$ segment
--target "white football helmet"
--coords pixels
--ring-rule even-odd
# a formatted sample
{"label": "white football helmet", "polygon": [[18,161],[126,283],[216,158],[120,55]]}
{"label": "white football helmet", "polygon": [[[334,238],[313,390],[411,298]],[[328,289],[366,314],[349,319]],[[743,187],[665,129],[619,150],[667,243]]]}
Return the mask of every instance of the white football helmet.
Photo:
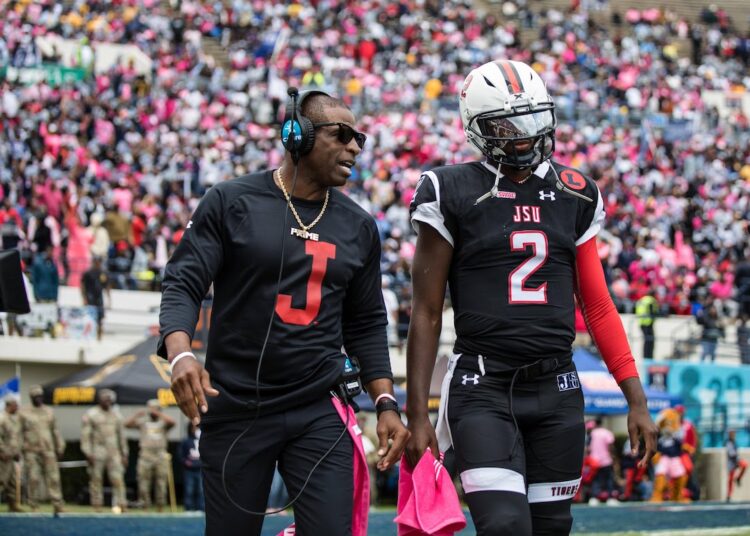
{"label": "white football helmet", "polygon": [[505,60],[487,63],[471,71],[465,80],[459,101],[461,117],[467,140],[479,149],[491,162],[522,169],[537,166],[551,157],[554,151],[554,134],[556,125],[555,106],[541,78],[532,68],[522,62]]}

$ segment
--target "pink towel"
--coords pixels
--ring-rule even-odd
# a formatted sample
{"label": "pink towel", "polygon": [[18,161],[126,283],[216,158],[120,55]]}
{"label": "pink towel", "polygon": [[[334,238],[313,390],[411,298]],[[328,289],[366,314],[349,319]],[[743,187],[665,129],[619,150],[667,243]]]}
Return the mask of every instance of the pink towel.
{"label": "pink towel", "polygon": [[430,451],[426,451],[413,471],[404,457],[401,458],[397,510],[398,514],[394,521],[398,526],[398,536],[452,536],[455,532],[465,529],[466,520],[460,505],[453,482],[441,462],[436,460]]}
{"label": "pink towel", "polygon": [[[353,463],[353,471],[354,487],[352,519],[352,536],[367,536],[369,504],[370,500],[370,487],[369,472],[365,453],[361,438],[362,432],[358,426],[356,416],[351,406],[343,406],[337,398],[331,397],[332,402],[343,422],[346,422],[348,412],[348,430],[355,447]],[[295,524],[293,523],[276,536],[295,536]]]}

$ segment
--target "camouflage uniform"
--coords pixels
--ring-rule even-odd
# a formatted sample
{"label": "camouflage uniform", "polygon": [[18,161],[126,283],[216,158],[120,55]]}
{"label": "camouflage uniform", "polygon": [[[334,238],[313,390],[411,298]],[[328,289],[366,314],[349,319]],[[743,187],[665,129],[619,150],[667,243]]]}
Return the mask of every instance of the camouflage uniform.
{"label": "camouflage uniform", "polygon": [[123,459],[127,460],[128,454],[128,446],[124,431],[122,419],[119,413],[113,409],[107,411],[97,406],[87,411],[83,418],[81,436],[81,450],[86,457],[91,459],[89,467],[91,505],[100,508],[103,504],[103,472],[105,467],[113,490],[113,506],[127,507],[124,479]]}
{"label": "camouflage uniform", "polygon": [[[18,503],[20,499],[17,495],[17,476],[16,463],[20,459],[22,434],[21,436],[21,422],[17,413],[13,414],[9,413],[6,406],[6,410],[0,417],[0,492],[4,491],[7,502],[11,511],[18,511]],[[17,404],[17,401],[6,398],[6,405],[12,402]]]}
{"label": "camouflage uniform", "polygon": [[140,448],[137,466],[138,491],[139,499],[145,508],[149,508],[151,504],[151,496],[152,482],[155,486],[155,504],[159,507],[163,507],[166,503],[167,479],[167,430],[166,423],[161,419],[153,421],[149,416],[139,421],[140,439],[139,444]]}
{"label": "camouflage uniform", "polygon": [[[20,413],[23,438],[23,453],[29,489],[28,503],[32,508],[36,508],[39,501],[44,481],[50,499],[56,511],[61,509],[63,505],[58,458],[63,455],[65,448],[65,443],[60,433],[52,410],[45,406],[36,407],[32,405],[23,409]],[[40,387],[34,385],[29,392],[32,397],[42,394]]]}

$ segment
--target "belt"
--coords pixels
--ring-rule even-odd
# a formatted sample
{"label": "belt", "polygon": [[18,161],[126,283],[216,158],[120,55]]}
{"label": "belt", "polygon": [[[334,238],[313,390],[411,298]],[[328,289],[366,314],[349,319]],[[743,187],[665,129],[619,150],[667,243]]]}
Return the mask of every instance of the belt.
{"label": "belt", "polygon": [[524,380],[531,380],[569,365],[572,361],[572,358],[565,361],[558,358],[550,358],[546,359],[542,359],[528,365],[517,368],[520,377]]}
{"label": "belt", "polygon": [[559,369],[566,367],[572,363],[572,357],[566,356],[561,356],[544,359],[540,359],[532,363],[518,367],[510,368],[499,360],[488,359],[480,355],[475,356],[471,355],[463,354],[460,359],[460,366],[472,365],[474,361],[477,366],[477,371],[483,375],[487,372],[497,375],[506,374],[517,379],[524,381],[529,381]]}

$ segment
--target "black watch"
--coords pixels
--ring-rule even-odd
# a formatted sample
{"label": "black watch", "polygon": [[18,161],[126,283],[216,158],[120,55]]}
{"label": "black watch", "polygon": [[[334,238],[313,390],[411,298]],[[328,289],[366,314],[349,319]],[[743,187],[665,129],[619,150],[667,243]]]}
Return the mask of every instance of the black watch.
{"label": "black watch", "polygon": [[395,411],[399,417],[401,416],[398,403],[395,401],[388,398],[383,398],[376,406],[376,414],[378,419],[383,411]]}

